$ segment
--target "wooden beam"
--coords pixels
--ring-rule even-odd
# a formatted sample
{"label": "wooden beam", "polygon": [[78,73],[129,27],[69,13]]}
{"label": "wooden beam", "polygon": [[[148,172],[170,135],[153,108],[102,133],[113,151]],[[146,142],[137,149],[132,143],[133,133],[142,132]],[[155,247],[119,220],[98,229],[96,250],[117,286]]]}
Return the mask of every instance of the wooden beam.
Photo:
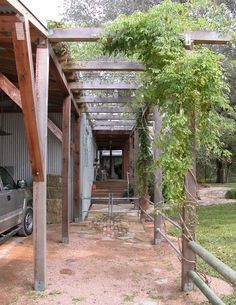
{"label": "wooden beam", "polygon": [[70,96],[71,99],[73,104],[73,108],[76,116],[78,116],[80,115],[80,111],[74,99],[69,86],[68,85],[66,78],[60,64],[56,55],[51,46],[49,47],[50,57],[50,66],[52,70],[53,74],[58,85],[61,89],[64,95],[64,97],[69,96]]}
{"label": "wooden beam", "polygon": [[[20,90],[7,78],[0,72],[0,88],[10,97],[12,101],[16,103],[17,106],[21,109],[22,109],[22,105],[21,101]],[[58,139],[58,140],[62,142],[62,132],[49,118],[48,121],[48,128]]]}
{"label": "wooden beam", "polygon": [[220,33],[213,31],[198,30],[196,31],[191,31],[193,32],[187,31],[185,31],[182,36],[186,39],[191,41],[192,43],[197,44],[225,44],[229,43],[232,39],[232,37],[230,34]]}
{"label": "wooden beam", "polygon": [[70,167],[70,154],[71,132],[71,99],[69,96],[64,99],[63,104],[63,129],[62,127],[63,132],[62,153],[62,242],[68,244],[69,242],[69,203],[71,190]]}
{"label": "wooden beam", "polygon": [[48,118],[48,128],[59,141],[62,142],[62,132],[59,127],[54,124],[56,123],[52,123],[54,122]]}
{"label": "wooden beam", "polygon": [[35,85],[36,97],[36,105],[38,116],[38,127],[40,130],[41,139],[40,140],[42,152],[43,164],[43,170],[44,178],[42,182],[34,181],[33,186],[33,205],[34,211],[33,215],[34,221],[34,229],[33,233],[34,243],[34,287],[36,291],[44,291],[46,288],[46,243],[47,239],[46,216],[47,205],[46,204],[47,199],[46,192],[47,187],[46,183],[47,167],[47,124],[44,123],[47,122],[48,110],[48,94],[49,72],[49,55],[47,43],[43,46],[38,46],[36,52],[36,81]]}
{"label": "wooden beam", "polygon": [[[51,31],[49,37],[48,37],[51,42],[72,41],[82,41],[93,42],[99,40],[104,33],[104,28],[72,28],[70,29],[55,29]],[[222,34],[214,31],[204,31],[198,30],[191,32],[187,31],[180,36],[184,37],[186,34],[189,34],[189,38],[193,43],[210,44],[226,44],[231,41],[232,38],[231,35],[226,34]]]}
{"label": "wooden beam", "polygon": [[80,42],[93,42],[98,40],[104,32],[104,28],[79,28],[65,29],[57,28],[59,29],[54,29],[49,31],[49,35],[48,37],[51,42],[57,42],[66,41],[71,42],[75,41]]}
{"label": "wooden beam", "polygon": [[80,116],[78,119],[77,116],[74,120],[73,129],[74,127],[74,134],[73,132],[74,140],[74,159],[73,157],[74,163],[73,169],[74,171],[73,179],[74,185],[73,192],[74,196],[74,200],[73,217],[75,222],[79,222],[80,218],[80,207],[81,203],[80,192]]}
{"label": "wooden beam", "polygon": [[11,33],[13,29],[14,24],[15,22],[19,22],[21,20],[15,15],[8,15],[10,14],[2,15],[1,13],[0,24],[0,31],[6,33],[3,33],[2,34],[1,38],[3,38],[5,34],[5,38],[10,38],[7,40],[11,42],[12,36],[11,38]]}
{"label": "wooden beam", "polygon": [[137,62],[132,62],[118,61],[120,62],[114,61],[78,61],[74,62],[71,62],[63,65],[63,70],[66,71],[128,71],[126,72],[135,71],[144,71],[145,67],[141,64]]}
{"label": "wooden beam", "polygon": [[6,0],[5,2],[15,11],[19,13],[19,14],[23,16],[27,16],[27,17],[29,21],[35,28],[37,30],[46,38],[48,35],[48,31],[46,27],[47,26],[44,26],[42,22],[39,21],[21,1],[15,0]]}
{"label": "wooden beam", "polygon": [[130,127],[124,126],[97,126],[92,129],[95,131],[114,131],[112,130],[117,131],[131,131],[133,127],[131,125]]}
{"label": "wooden beam", "polygon": [[9,81],[7,77],[5,77],[0,71],[0,87],[5,93],[7,95],[11,98],[11,100],[15,102],[16,103],[18,107],[22,108],[21,98],[19,89],[15,87],[15,85],[10,81]]}
{"label": "wooden beam", "polygon": [[99,97],[85,96],[75,100],[79,104],[89,104],[94,103],[92,104],[101,103],[107,104],[111,103],[124,104],[131,102],[130,103],[134,101],[136,99],[133,97],[117,97],[119,98],[113,97]]}
{"label": "wooden beam", "polygon": [[130,134],[130,130],[126,130],[122,131],[122,133],[118,130],[119,131],[113,130],[94,130],[93,132],[95,136],[95,137],[104,136],[107,138],[107,136],[118,136],[120,138],[122,136],[128,136]]}
{"label": "wooden beam", "polygon": [[117,83],[110,83],[92,82],[73,82],[69,84],[70,88],[73,91],[78,90],[134,90],[138,89],[140,85],[133,83],[127,83],[123,82]]}
{"label": "wooden beam", "polygon": [[93,120],[99,121],[100,120],[123,120],[123,121],[127,120],[131,121],[131,120],[135,121],[135,118],[133,116],[129,115],[123,115],[122,113],[118,114],[115,115],[111,113],[109,114],[99,114],[101,113],[96,114],[90,113],[92,114],[89,114],[90,119]]}
{"label": "wooden beam", "polygon": [[119,107],[121,108],[115,107],[91,107],[86,110],[87,113],[101,113],[99,114],[104,113],[132,113],[134,112],[130,109],[125,107]]}
{"label": "wooden beam", "polygon": [[118,120],[120,121],[101,121],[93,122],[93,126],[95,127],[102,126],[129,126],[131,127],[135,125],[135,121],[124,121]]}
{"label": "wooden beam", "polygon": [[40,140],[40,131],[37,120],[35,87],[33,63],[31,45],[29,25],[29,22],[26,18],[24,22],[16,22],[12,33],[13,43],[15,55],[17,71],[18,78],[22,105],[22,109],[24,116],[24,120],[26,135],[29,151],[30,158],[32,165],[32,173],[33,181],[44,181],[44,172],[42,150]]}

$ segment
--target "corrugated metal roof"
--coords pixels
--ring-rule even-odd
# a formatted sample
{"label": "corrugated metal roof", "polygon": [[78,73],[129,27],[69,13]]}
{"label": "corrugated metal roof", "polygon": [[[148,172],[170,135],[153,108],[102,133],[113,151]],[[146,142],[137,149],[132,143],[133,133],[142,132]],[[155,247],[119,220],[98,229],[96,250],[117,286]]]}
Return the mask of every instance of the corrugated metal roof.
{"label": "corrugated metal roof", "polygon": [[17,11],[12,8],[12,7],[7,4],[0,4],[0,14],[5,15],[12,15],[17,13]]}

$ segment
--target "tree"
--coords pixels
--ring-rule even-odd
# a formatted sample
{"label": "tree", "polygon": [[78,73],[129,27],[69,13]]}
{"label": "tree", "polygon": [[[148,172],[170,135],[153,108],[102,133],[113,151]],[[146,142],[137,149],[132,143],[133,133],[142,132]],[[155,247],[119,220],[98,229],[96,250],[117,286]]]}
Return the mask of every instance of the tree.
{"label": "tree", "polygon": [[160,3],[160,0],[83,0],[79,1],[75,0],[65,0],[63,5],[64,9],[64,21],[74,22],[73,23],[78,26],[98,26],[107,22],[113,20],[118,16],[122,14],[130,15],[137,10],[143,11],[151,7]]}

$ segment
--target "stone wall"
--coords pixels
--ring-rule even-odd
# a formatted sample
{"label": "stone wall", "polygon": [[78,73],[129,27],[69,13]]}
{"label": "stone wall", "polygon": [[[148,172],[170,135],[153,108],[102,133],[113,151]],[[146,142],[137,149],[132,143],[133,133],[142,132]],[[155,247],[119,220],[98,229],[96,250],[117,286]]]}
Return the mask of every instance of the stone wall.
{"label": "stone wall", "polygon": [[62,213],[62,193],[61,180],[61,176],[56,174],[48,174],[47,177],[47,222],[48,224],[52,224],[61,223]]}

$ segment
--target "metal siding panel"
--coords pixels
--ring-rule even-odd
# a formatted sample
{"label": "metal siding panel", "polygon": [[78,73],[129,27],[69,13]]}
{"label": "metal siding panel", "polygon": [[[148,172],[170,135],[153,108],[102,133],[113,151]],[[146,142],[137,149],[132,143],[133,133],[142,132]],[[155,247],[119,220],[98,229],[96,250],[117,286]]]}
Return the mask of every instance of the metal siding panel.
{"label": "metal siding panel", "polygon": [[[31,168],[28,151],[22,113],[7,114],[0,114],[0,124],[1,128],[8,132],[12,134],[8,136],[0,136],[0,166],[13,167],[14,171],[13,176],[16,182],[19,179],[27,179],[28,184],[32,184]],[[52,173],[61,174],[61,143],[49,130],[48,135],[48,168],[47,172]],[[62,118],[61,114],[51,114],[50,116],[55,123],[60,127]]]}

